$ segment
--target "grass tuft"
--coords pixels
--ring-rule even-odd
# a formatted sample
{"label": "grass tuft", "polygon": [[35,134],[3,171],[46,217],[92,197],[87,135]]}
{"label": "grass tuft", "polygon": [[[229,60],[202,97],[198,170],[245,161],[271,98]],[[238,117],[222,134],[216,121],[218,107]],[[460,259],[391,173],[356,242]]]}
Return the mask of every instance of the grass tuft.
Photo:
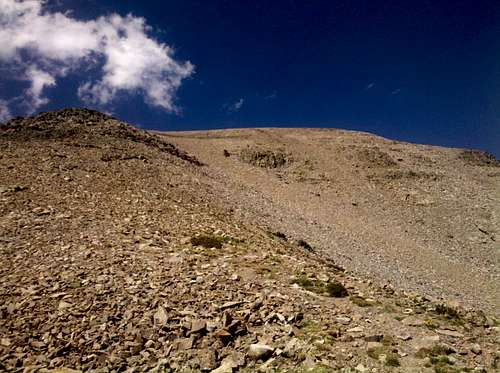
{"label": "grass tuft", "polygon": [[331,297],[339,298],[348,296],[348,292],[346,288],[340,283],[336,281],[332,281],[325,284],[324,282],[317,280],[308,278],[302,275],[293,281],[303,288],[314,293],[322,295],[326,294]]}
{"label": "grass tuft", "polygon": [[463,320],[462,316],[458,310],[445,304],[438,304],[435,308],[435,313],[444,317],[449,320],[453,321],[457,324],[463,324]]}
{"label": "grass tuft", "polygon": [[400,362],[398,357],[397,354],[391,353],[387,355],[387,359],[386,360],[385,365],[391,367],[398,367],[400,366]]}
{"label": "grass tuft", "polygon": [[310,252],[314,251],[311,245],[304,240],[303,241],[302,239],[297,241],[298,246],[302,247],[303,248],[307,251],[311,251]]}
{"label": "grass tuft", "polygon": [[453,352],[452,351],[449,347],[441,344],[436,344],[430,348],[423,347],[419,349],[415,355],[417,358],[434,357],[445,356]]}
{"label": "grass tuft", "polygon": [[221,249],[224,241],[223,237],[219,237],[210,235],[199,235],[201,236],[196,236],[191,238],[191,244],[194,246],[201,246],[205,248],[212,248]]}
{"label": "grass tuft", "polygon": [[329,282],[326,287],[327,292],[329,296],[339,298],[348,296],[348,292],[346,288],[341,283],[334,281],[336,282]]}
{"label": "grass tuft", "polygon": [[351,296],[350,299],[354,304],[360,307],[369,307],[374,305],[374,304],[359,296]]}

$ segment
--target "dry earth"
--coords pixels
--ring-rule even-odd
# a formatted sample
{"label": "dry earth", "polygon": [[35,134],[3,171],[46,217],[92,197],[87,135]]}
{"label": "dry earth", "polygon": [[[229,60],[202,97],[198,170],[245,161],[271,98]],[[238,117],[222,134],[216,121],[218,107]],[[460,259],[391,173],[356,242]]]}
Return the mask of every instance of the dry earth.
{"label": "dry earth", "polygon": [[497,161],[481,153],[397,143],[365,134],[331,130],[239,130],[155,135],[143,132],[100,113],[81,109],[71,109],[13,120],[1,126],[0,137],[0,370],[31,372],[143,372],[424,372],[497,371],[499,366],[498,279],[499,185],[500,169]]}

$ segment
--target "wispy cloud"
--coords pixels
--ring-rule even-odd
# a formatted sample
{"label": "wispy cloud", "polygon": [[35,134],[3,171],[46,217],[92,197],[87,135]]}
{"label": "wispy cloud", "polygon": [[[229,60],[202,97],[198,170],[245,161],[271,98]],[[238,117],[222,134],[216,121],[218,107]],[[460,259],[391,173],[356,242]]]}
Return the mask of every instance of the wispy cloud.
{"label": "wispy cloud", "polygon": [[49,87],[53,87],[58,83],[58,79],[78,70],[89,71],[91,67],[96,69],[97,75],[81,83],[78,92],[79,97],[87,103],[102,105],[111,104],[121,92],[133,94],[140,93],[148,104],[159,107],[169,112],[175,112],[179,110],[175,104],[175,94],[184,79],[194,73],[194,66],[189,62],[180,62],[173,58],[174,52],[171,47],[148,36],[151,29],[144,19],[129,14],[125,17],[115,14],[99,17],[93,20],[81,21],[71,17],[69,13],[51,12],[44,8],[46,2],[42,0],[0,0],[0,63],[15,71],[22,69],[21,79],[28,81],[30,85],[25,92],[25,105],[31,112],[48,102],[43,92]]}
{"label": "wispy cloud", "polygon": [[392,95],[396,95],[400,93],[401,91],[401,89],[399,88],[396,89],[391,92]]}
{"label": "wispy cloud", "polygon": [[370,82],[372,83],[367,84],[364,89],[366,91],[367,91],[371,89],[375,86],[375,83],[374,82]]}
{"label": "wispy cloud", "polygon": [[278,92],[274,91],[272,93],[265,96],[264,97],[265,100],[272,100],[276,98],[277,98],[277,93]]}
{"label": "wispy cloud", "polygon": [[242,107],[244,103],[244,98],[240,98],[240,99],[233,103],[229,105],[225,105],[226,109],[227,107],[227,112],[230,113],[238,112]]}
{"label": "wispy cloud", "polygon": [[0,122],[3,122],[11,118],[12,116],[8,106],[8,102],[4,100],[0,99]]}

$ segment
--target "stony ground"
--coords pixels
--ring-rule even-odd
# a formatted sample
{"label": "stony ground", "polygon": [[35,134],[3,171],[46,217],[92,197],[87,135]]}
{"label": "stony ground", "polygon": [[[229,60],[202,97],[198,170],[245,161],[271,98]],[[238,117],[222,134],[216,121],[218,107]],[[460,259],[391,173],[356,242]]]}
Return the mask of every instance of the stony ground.
{"label": "stony ground", "polygon": [[451,300],[466,306],[479,306],[499,315],[500,305],[500,186],[500,162],[487,154],[474,151],[409,144],[388,140],[368,134],[331,129],[237,129],[220,131],[168,133],[161,136],[195,155],[209,167],[218,184],[214,184],[227,205],[231,204],[243,220],[263,223],[292,236],[301,237],[348,269],[379,282],[390,281],[394,286],[436,298]]}
{"label": "stony ground", "polygon": [[[0,129],[0,371],[37,372],[110,371],[199,372],[420,372],[497,371],[500,364],[498,349],[500,327],[493,313],[406,291],[401,287],[371,280],[350,269],[341,268],[337,257],[317,246],[298,230],[281,228],[286,222],[268,223],[269,215],[259,221],[242,212],[255,197],[236,206],[227,191],[234,186],[208,158],[191,156],[162,138],[139,131],[102,114],[84,110],[66,110],[8,123]],[[292,156],[265,152],[239,158],[219,152],[225,161],[242,163],[242,172],[250,174],[264,166],[286,166]],[[234,196],[251,193],[247,190],[234,190]],[[263,195],[261,205],[271,198]]]}

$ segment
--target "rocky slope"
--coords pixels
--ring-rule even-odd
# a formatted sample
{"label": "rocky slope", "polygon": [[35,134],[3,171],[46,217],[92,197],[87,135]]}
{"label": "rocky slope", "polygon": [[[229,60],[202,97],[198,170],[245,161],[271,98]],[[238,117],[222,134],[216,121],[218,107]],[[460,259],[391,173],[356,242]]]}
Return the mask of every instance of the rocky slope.
{"label": "rocky slope", "polygon": [[191,152],[210,167],[221,183],[217,190],[226,192],[224,197],[245,220],[260,222],[288,234],[301,237],[348,269],[382,282],[388,280],[397,287],[438,298],[452,299],[467,306],[478,305],[498,314],[500,299],[498,288],[500,281],[500,162],[486,153],[461,149],[443,148],[390,141],[370,134],[329,129],[240,129],[234,130],[163,134],[164,138]]}
{"label": "rocky slope", "polygon": [[[459,295],[464,304],[448,304],[450,287],[435,285],[440,271],[417,274],[435,296],[426,295],[405,271],[401,270],[401,283],[386,283],[396,270],[386,264],[390,251],[384,241],[400,245],[403,228],[423,242],[433,235],[440,220],[445,235],[450,228],[457,242],[474,233],[481,251],[464,271],[479,293],[496,295],[488,286],[495,267],[475,274],[476,268],[487,268],[486,260],[498,260],[487,238],[496,243],[497,213],[488,201],[499,182],[495,161],[480,154],[445,150],[454,161],[458,179],[478,177],[473,186],[434,180],[409,166],[395,168],[401,161],[374,151],[371,145],[359,153],[346,145],[347,156],[332,150],[321,164],[319,158],[301,158],[300,146],[275,146],[284,135],[273,130],[164,135],[148,134],[107,116],[87,110],[69,109],[4,123],[0,131],[0,371],[55,371],[258,372],[414,372],[495,371],[500,363],[498,354],[499,330],[494,297],[471,309],[469,291]],[[403,188],[413,185],[419,191],[436,181],[456,192],[454,207],[441,216],[434,209],[422,195]],[[426,229],[403,220],[412,212],[391,216],[401,196],[428,225]],[[421,155],[439,161],[434,148],[427,150],[404,144],[392,144],[403,158]],[[472,216],[485,209],[484,220],[477,229],[461,231],[456,212]],[[370,145],[374,138],[359,134],[325,131],[333,143],[351,137]],[[357,184],[348,184],[350,170],[339,162],[345,157],[360,174]],[[402,248],[397,256],[398,264],[414,260],[410,248]],[[309,131],[299,130],[286,136],[303,141]],[[436,238],[443,250],[451,250],[446,237]],[[378,196],[379,207],[367,203],[369,195]],[[359,243],[371,239],[373,254]],[[317,145],[306,154],[319,154],[323,145]],[[485,201],[475,210],[464,210],[480,200]],[[467,251],[455,244],[458,259]],[[272,134],[274,141],[259,142]],[[360,194],[364,186],[372,192]],[[333,248],[343,246],[342,255]],[[459,200],[466,193],[468,201]]]}

